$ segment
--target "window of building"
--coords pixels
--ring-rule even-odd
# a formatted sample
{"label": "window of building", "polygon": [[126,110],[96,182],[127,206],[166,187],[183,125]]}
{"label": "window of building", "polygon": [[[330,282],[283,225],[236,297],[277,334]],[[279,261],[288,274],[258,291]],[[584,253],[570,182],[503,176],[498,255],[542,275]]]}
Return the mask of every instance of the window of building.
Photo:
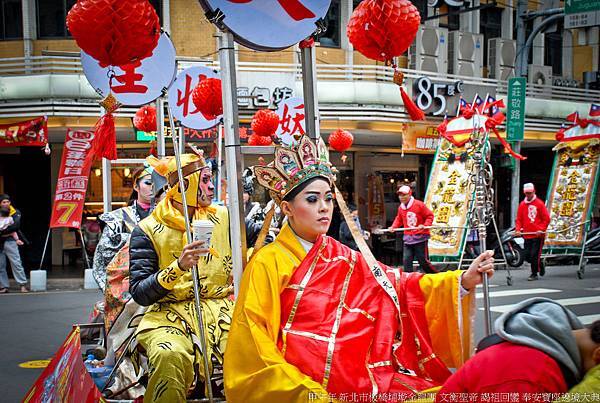
{"label": "window of building", "polygon": [[[62,38],[71,37],[66,27],[66,17],[69,11],[78,0],[36,0],[38,31],[38,35],[40,39],[51,38]],[[162,0],[150,0],[150,2],[155,8],[162,24]]]}
{"label": "window of building", "polygon": [[553,75],[562,76],[562,45],[563,39],[562,34],[564,30],[564,25],[562,21],[557,23],[557,28],[555,32],[547,32],[545,35],[544,60],[544,64],[552,67]]}
{"label": "window of building", "polygon": [[38,33],[39,38],[52,38],[71,37],[66,27],[66,16],[71,7],[76,3],[76,0],[37,0],[37,11]]}
{"label": "window of building", "polygon": [[439,27],[444,27],[448,29],[448,31],[454,31],[460,29],[460,14],[458,13],[459,9],[458,7],[452,7],[445,4],[438,9],[438,14],[447,14],[446,16],[440,17],[439,22]]}
{"label": "window of building", "polygon": [[341,26],[340,0],[332,0],[330,7],[327,14],[324,19],[325,23],[327,27],[326,31],[319,37],[319,42],[321,46],[332,47],[340,47],[340,24]]}
{"label": "window of building", "polygon": [[21,0],[0,0],[0,40],[13,39],[18,39],[23,37],[22,15]]}
{"label": "window of building", "polygon": [[502,36],[502,9],[493,7],[480,10],[480,32],[484,34],[483,53],[484,60],[487,64],[488,56],[488,40],[492,38],[498,38]]}

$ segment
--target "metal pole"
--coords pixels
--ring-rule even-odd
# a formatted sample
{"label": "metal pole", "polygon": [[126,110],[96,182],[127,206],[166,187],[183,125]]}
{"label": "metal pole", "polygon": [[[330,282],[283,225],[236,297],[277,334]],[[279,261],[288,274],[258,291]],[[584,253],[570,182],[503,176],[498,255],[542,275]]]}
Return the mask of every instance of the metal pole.
{"label": "metal pole", "polygon": [[157,118],[157,139],[156,137],[158,158],[162,158],[165,157],[165,151],[166,145],[165,147],[164,126],[164,100],[161,96],[156,100]]}
{"label": "metal pole", "polygon": [[82,249],[82,258],[84,259],[85,263],[86,269],[90,269],[91,268],[90,265],[89,260],[85,246],[85,244],[82,232],[80,228],[78,230],[80,236]]}
{"label": "metal pole", "polygon": [[48,246],[49,239],[51,232],[51,228],[49,228],[48,231],[44,246],[42,255],[40,263],[39,270],[42,270],[43,264],[43,263],[47,249],[47,244]]}
{"label": "metal pole", "polygon": [[303,92],[305,111],[305,118],[306,132],[312,140],[317,140],[320,135],[319,113],[317,88],[316,65],[316,55],[314,46],[310,46],[301,49],[302,74],[303,86]]}
{"label": "metal pole", "polygon": [[583,231],[584,229],[584,234],[582,246],[580,256],[578,270],[577,274],[579,279],[583,278],[583,275],[585,271],[585,260],[584,260],[586,241],[587,243],[588,231],[588,225],[584,224]]}
{"label": "metal pole", "polygon": [[222,151],[223,124],[219,124],[217,132],[217,180],[216,184],[217,188],[217,199],[218,201],[222,200],[222,170],[221,166],[222,162]]}
{"label": "metal pole", "polygon": [[103,187],[103,209],[105,213],[112,211],[112,197],[111,165],[111,161],[103,157],[102,162],[102,181]]}
{"label": "metal pole", "polygon": [[[487,248],[486,244],[487,230],[486,226],[487,218],[490,212],[488,210],[489,186],[492,179],[490,172],[490,177],[486,179],[486,171],[488,164],[489,133],[484,130],[482,140],[479,125],[479,113],[476,113],[477,125],[475,123],[471,140],[477,148],[473,156],[475,163],[475,171],[474,176],[475,192],[474,209],[475,219],[473,223],[477,227],[481,252],[483,253]],[[483,288],[484,318],[486,335],[492,334],[492,327],[490,303],[489,292],[489,282],[488,273],[483,274]]]}
{"label": "metal pole", "polygon": [[498,228],[496,220],[494,215],[492,215],[492,222],[494,227],[495,233],[497,237],[501,252],[507,272],[507,285],[511,286],[512,284],[512,278],[509,267],[501,237]]}
{"label": "metal pole", "polygon": [[[200,304],[200,297],[198,279],[198,272],[197,265],[192,266],[192,277],[194,293],[194,298],[195,306],[198,317],[199,330],[201,334],[199,336],[202,351],[205,379],[205,383],[207,390],[207,395],[209,402],[213,402],[212,386],[210,380],[209,362],[204,323],[203,324],[202,308]],[[171,111],[169,108],[168,113],[173,145],[177,168],[179,187],[181,191],[183,211],[187,243],[192,243],[192,236],[190,228],[190,224],[187,200],[186,196],[184,180],[182,171],[181,158],[179,150],[179,142],[177,138],[177,133]]]}
{"label": "metal pole", "polygon": [[238,295],[243,271],[246,261],[246,232],[243,209],[242,186],[242,156],[239,141],[239,120],[237,106],[234,41],[231,32],[221,32],[219,36],[219,52],[220,72],[222,83],[223,105],[223,117],[226,166],[228,181],[227,185],[229,200],[228,204],[230,219],[230,233],[233,267],[234,291],[236,296]]}

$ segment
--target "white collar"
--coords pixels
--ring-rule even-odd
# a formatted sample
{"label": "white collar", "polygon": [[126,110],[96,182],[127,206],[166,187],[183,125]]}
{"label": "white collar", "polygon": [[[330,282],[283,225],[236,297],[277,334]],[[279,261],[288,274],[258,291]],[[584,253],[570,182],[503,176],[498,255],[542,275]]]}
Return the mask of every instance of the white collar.
{"label": "white collar", "polygon": [[314,245],[315,244],[302,238],[297,234],[296,233],[291,226],[289,227],[292,231],[292,232],[301,245],[307,254],[310,250],[311,250]]}
{"label": "white collar", "polygon": [[409,201],[406,205],[403,203],[401,203],[401,208],[405,210],[409,209],[413,204],[414,202],[414,198],[412,195]]}
{"label": "white collar", "polygon": [[314,245],[314,243],[312,243],[298,236],[296,236],[298,240],[304,249],[307,253],[311,250]]}
{"label": "white collar", "polygon": [[534,194],[534,196],[531,200],[527,200],[527,198],[524,199],[524,202],[528,204],[531,203],[537,199],[537,195]]}

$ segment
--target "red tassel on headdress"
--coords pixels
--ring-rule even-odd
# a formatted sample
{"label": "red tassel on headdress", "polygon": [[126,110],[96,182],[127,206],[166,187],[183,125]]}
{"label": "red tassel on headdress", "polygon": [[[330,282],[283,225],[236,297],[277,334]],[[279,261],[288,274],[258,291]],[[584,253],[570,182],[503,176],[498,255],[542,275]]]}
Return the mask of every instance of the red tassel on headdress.
{"label": "red tassel on headdress", "polygon": [[105,110],[105,114],[100,118],[96,124],[94,132],[94,137],[92,141],[92,147],[88,156],[92,161],[97,159],[104,158],[111,160],[117,160],[115,123],[113,114],[121,105],[111,93],[100,103]]}
{"label": "red tassel on headdress", "polygon": [[400,91],[402,99],[405,109],[408,113],[412,121],[419,121],[424,119],[425,115],[423,111],[417,106],[406,92],[402,86],[404,78],[404,76],[402,72],[395,70],[394,75],[393,81],[400,87]]}

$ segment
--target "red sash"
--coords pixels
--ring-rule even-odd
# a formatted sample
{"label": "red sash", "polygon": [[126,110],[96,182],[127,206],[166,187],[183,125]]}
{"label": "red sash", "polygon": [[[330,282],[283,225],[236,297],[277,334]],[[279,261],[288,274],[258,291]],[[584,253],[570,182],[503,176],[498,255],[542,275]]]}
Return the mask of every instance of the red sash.
{"label": "red sash", "polygon": [[[414,393],[443,383],[451,373],[433,353],[425,315],[423,295],[418,284],[421,274],[401,274],[400,285],[396,284],[403,316],[400,326],[396,309],[391,299],[375,279],[362,255],[350,249],[330,237],[320,237],[299,266],[295,270],[287,286],[281,293],[281,323],[278,344],[288,362],[299,368],[302,372],[321,384],[332,394],[347,393],[373,393],[399,392],[405,399]],[[387,275],[392,282],[397,283],[392,275]]]}

